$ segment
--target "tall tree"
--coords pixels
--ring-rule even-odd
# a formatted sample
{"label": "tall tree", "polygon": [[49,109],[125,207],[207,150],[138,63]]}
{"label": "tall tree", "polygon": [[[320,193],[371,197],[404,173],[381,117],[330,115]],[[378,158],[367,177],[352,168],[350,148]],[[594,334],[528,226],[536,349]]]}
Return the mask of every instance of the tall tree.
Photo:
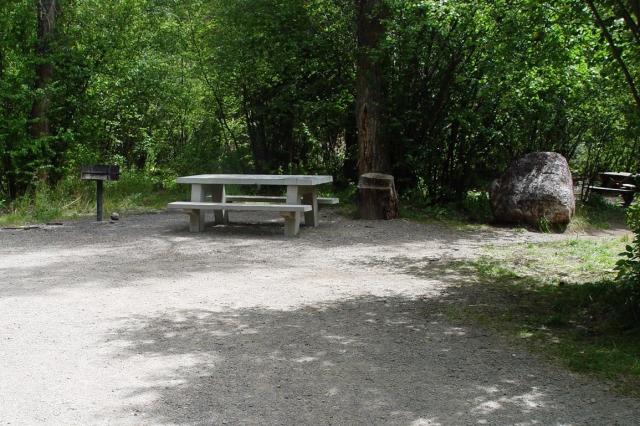
{"label": "tall tree", "polygon": [[380,62],[376,55],[385,32],[383,20],[388,14],[388,10],[383,0],[356,0],[357,16],[357,42],[358,52],[357,56],[356,97],[356,115],[358,134],[359,157],[358,162],[358,171],[360,175],[371,172],[378,172],[383,173],[390,171],[390,164],[388,144],[383,140],[381,117],[382,119],[383,87],[382,71]]}
{"label": "tall tree", "polygon": [[54,35],[57,12],[57,0],[38,0],[37,5],[37,39],[36,52],[37,56],[35,88],[38,92],[32,106],[30,132],[31,136],[35,139],[51,134],[48,114],[50,103],[49,97],[46,91],[53,77],[53,66],[50,55],[51,47],[51,43]]}
{"label": "tall tree", "polygon": [[381,42],[385,34],[385,20],[389,15],[389,10],[384,0],[356,0],[357,34],[356,109],[359,154],[358,161],[359,182],[358,203],[359,217],[367,219],[392,219],[398,217],[398,198],[392,176],[380,174],[391,171],[390,150],[383,133],[383,118],[384,85],[382,64],[380,60]]}

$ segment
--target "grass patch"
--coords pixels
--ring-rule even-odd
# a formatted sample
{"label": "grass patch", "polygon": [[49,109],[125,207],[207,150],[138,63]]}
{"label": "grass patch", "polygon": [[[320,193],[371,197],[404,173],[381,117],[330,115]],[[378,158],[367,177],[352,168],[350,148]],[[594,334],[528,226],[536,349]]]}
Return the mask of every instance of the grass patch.
{"label": "grass patch", "polygon": [[481,257],[475,264],[480,273],[497,273],[498,271],[491,269],[503,265],[512,273],[516,273],[521,277],[531,277],[549,282],[562,281],[583,283],[597,280],[614,278],[615,273],[614,268],[619,254],[629,240],[629,236],[625,235],[614,239],[600,240],[577,238],[557,242],[535,243],[528,243],[504,246],[489,245],[485,249],[485,256]]}
{"label": "grass patch", "polygon": [[[409,196],[402,199],[400,206],[400,216],[420,223],[442,223],[460,229],[475,229],[490,226],[494,222],[488,193],[483,191],[469,191],[461,201],[442,204],[434,204],[423,198],[414,196]],[[593,196],[589,203],[576,202],[576,213],[568,227],[557,229],[543,219],[535,226],[527,226],[543,233],[554,232],[566,232],[579,233],[616,228],[625,228],[625,211],[619,204],[615,204],[601,197]],[[520,229],[524,229],[521,225]]]}
{"label": "grass patch", "polygon": [[424,198],[412,196],[406,197],[400,201],[400,216],[410,220],[422,223],[442,223],[459,229],[476,228],[489,225],[492,221],[492,216],[488,193],[481,191],[468,191],[464,199],[458,202],[452,202],[444,204],[434,204],[429,202]]}
{"label": "grass patch", "polygon": [[337,207],[337,212],[342,216],[353,219],[357,218],[358,211],[357,210],[357,187],[354,185],[348,185],[334,192],[322,192],[328,190],[328,187],[321,187],[320,191],[321,196],[334,196],[339,198],[339,203]]}
{"label": "grass patch", "polygon": [[[96,202],[95,197],[95,182],[82,181],[75,177],[70,177],[61,182],[54,188],[50,188],[43,183],[36,184],[28,194],[3,207],[0,211],[0,225],[22,225],[91,216],[95,215]],[[155,175],[138,171],[124,171],[119,181],[105,183],[104,202],[104,212],[106,218],[112,212],[118,212],[122,214],[138,213],[163,209],[168,202],[183,199],[188,199],[188,186],[175,184],[175,178],[171,176]]]}
{"label": "grass patch", "polygon": [[614,228],[626,227],[625,222],[625,211],[620,204],[615,204],[595,194],[594,194],[588,202],[577,202],[575,215],[567,230],[571,232],[583,232],[593,230],[604,230]]}
{"label": "grass patch", "polygon": [[572,240],[554,243],[526,244],[504,247],[492,247],[480,259],[470,262],[458,262],[454,267],[465,276],[464,284],[452,291],[453,303],[448,304],[447,312],[451,318],[459,322],[485,326],[519,341],[528,343],[530,347],[560,361],[572,370],[590,374],[613,381],[619,390],[640,396],[640,290],[635,286],[614,281],[614,265],[626,242],[625,237],[605,241],[587,240]]}

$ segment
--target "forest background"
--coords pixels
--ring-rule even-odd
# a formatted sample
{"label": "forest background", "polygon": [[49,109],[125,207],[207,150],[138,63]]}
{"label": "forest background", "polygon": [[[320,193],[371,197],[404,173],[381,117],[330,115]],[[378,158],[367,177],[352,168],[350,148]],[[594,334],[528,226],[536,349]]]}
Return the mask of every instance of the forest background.
{"label": "forest background", "polygon": [[[71,202],[88,189],[78,179],[80,165],[101,163],[118,164],[123,171],[123,185],[145,185],[156,191],[171,190],[176,175],[219,172],[240,173],[318,173],[334,175],[337,191],[357,182],[356,67],[358,51],[356,17],[359,0],[118,0],[3,0],[0,4],[0,209],[8,211],[18,205],[51,204],[52,193]],[[370,52],[380,71],[382,137],[389,147],[390,169],[402,197],[430,205],[461,202],[485,187],[516,158],[531,151],[556,151],[566,156],[575,175],[590,176],[601,170],[640,171],[640,99],[635,83],[640,71],[640,6],[636,0],[568,0],[563,2],[532,0],[464,0],[458,1],[378,0],[385,33],[377,49]]]}

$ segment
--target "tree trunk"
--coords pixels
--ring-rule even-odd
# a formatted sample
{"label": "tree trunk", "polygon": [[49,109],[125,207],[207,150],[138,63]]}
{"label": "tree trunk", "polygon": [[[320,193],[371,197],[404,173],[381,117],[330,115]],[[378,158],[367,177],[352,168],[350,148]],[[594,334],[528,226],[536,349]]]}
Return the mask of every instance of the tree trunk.
{"label": "tree trunk", "polygon": [[390,168],[389,153],[385,142],[382,138],[381,130],[382,102],[383,83],[379,61],[375,59],[375,51],[379,46],[385,30],[382,20],[388,14],[382,0],[356,0],[357,14],[357,38],[358,44],[356,90],[356,115],[358,134],[359,157],[358,162],[358,171],[360,175],[371,172],[388,172]]}
{"label": "tree trunk", "polygon": [[49,100],[46,90],[52,79],[53,75],[53,65],[49,57],[51,41],[54,35],[57,11],[56,0],[38,0],[37,5],[37,37],[36,54],[37,58],[35,88],[38,92],[34,101],[30,117],[31,118],[30,133],[33,139],[51,135],[48,116],[49,110]]}
{"label": "tree trunk", "polygon": [[360,176],[358,187],[358,214],[361,219],[383,219],[388,220],[398,217],[398,198],[395,188],[393,176],[385,174],[375,173],[367,173]]}
{"label": "tree trunk", "polygon": [[393,176],[382,174],[390,171],[391,167],[389,146],[383,138],[382,126],[384,93],[384,84],[381,65],[376,55],[385,32],[383,20],[389,15],[384,0],[356,0],[357,14],[357,40],[358,44],[356,78],[356,117],[358,136],[358,170],[360,177],[358,187],[358,209],[360,217],[364,219],[392,219],[398,217],[398,199]]}
{"label": "tree trunk", "polygon": [[268,156],[266,144],[264,136],[264,129],[263,118],[256,113],[252,99],[249,99],[246,88],[242,88],[242,102],[251,149],[252,157],[254,165],[254,171],[257,173],[265,173],[268,168]]}

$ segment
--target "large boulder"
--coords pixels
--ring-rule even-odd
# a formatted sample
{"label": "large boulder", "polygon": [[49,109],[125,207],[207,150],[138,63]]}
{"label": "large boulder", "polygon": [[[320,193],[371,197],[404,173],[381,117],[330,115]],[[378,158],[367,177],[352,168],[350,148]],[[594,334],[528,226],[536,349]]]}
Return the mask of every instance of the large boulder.
{"label": "large boulder", "polygon": [[490,189],[490,197],[494,217],[498,222],[525,223],[537,226],[541,225],[544,221],[553,226],[564,226],[568,224],[575,212],[575,200],[571,173],[567,161],[562,155],[552,152],[537,152],[531,153],[516,161],[509,167],[502,177],[493,182]]}

